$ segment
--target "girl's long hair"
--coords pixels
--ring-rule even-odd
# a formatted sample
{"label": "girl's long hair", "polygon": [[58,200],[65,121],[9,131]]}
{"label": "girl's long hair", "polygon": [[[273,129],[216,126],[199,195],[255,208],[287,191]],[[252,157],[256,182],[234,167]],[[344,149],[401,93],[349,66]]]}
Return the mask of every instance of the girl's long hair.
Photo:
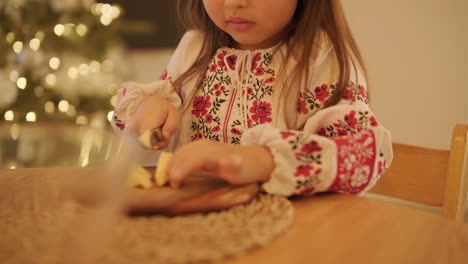
{"label": "girl's long hair", "polygon": [[[286,44],[285,66],[293,58],[297,63],[292,76],[280,91],[286,93],[286,98],[291,95],[297,94],[300,86],[296,84],[296,80],[301,82],[309,80],[312,58],[317,58],[320,50],[320,43],[325,40],[331,48],[336,62],[331,71],[339,73],[333,94],[324,107],[335,105],[342,97],[345,89],[350,81],[352,72],[357,74],[359,66],[367,82],[367,71],[362,57],[348,25],[340,0],[298,0],[298,4],[292,20],[285,30],[285,36],[281,44]],[[213,23],[206,12],[202,0],[177,0],[178,19],[185,30],[197,30],[203,33],[203,42],[202,47],[194,64],[184,73],[173,82],[174,87],[179,90],[188,79],[196,78],[200,81],[207,69],[210,61],[217,49],[227,46],[232,47],[235,43],[232,38]],[[285,67],[281,67],[278,73],[279,76]]]}

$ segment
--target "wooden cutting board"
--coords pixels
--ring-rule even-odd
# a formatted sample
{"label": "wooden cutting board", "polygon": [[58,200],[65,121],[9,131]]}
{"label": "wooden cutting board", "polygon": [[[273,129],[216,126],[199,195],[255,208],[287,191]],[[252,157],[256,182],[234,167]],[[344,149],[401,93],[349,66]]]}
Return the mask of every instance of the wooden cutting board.
{"label": "wooden cutting board", "polygon": [[169,187],[154,187],[150,189],[130,189],[126,207],[127,211],[130,215],[160,214],[172,216],[196,213],[204,213],[228,209],[234,206],[244,204],[249,202],[256,197],[258,190],[258,184],[253,184],[238,186],[234,186],[216,178],[204,175],[194,176],[187,179],[181,187],[177,189]]}

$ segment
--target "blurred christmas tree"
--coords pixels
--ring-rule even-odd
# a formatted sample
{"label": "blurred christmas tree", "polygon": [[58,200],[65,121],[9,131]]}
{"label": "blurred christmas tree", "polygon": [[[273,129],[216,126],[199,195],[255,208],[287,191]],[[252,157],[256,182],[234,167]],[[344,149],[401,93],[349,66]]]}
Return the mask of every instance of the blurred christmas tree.
{"label": "blurred christmas tree", "polygon": [[67,121],[96,126],[105,126],[115,103],[115,93],[118,86],[127,76],[127,68],[124,60],[125,50],[117,31],[121,8],[117,6],[103,3],[97,3],[93,0],[0,0],[0,120],[15,121]]}

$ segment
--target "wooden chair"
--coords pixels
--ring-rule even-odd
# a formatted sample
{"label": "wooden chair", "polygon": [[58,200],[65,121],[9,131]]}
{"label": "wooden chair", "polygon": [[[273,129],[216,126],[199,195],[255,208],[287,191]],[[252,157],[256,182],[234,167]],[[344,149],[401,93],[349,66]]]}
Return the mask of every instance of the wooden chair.
{"label": "wooden chair", "polygon": [[428,205],[441,207],[443,215],[456,220],[458,222],[463,222],[465,211],[468,171],[468,125],[456,125],[453,131],[452,137],[452,141],[450,150],[440,150],[395,143],[393,145],[394,159],[390,167],[374,187],[368,192],[385,196]]}

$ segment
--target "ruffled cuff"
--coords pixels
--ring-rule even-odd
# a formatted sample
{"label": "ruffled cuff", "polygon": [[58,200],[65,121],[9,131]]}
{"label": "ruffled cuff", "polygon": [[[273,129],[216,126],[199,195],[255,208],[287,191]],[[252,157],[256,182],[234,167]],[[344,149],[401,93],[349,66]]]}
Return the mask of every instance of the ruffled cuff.
{"label": "ruffled cuff", "polygon": [[[300,131],[283,131],[268,124],[254,127],[245,131],[241,139],[241,145],[263,145],[269,149],[274,159],[275,167],[268,181],[262,184],[263,190],[271,194],[289,196],[303,193],[304,189],[301,186],[299,177],[296,178],[298,161],[294,150],[291,146],[290,135],[300,136],[304,136],[304,132]],[[336,153],[336,147],[332,140],[324,138],[320,141],[321,146],[329,150],[321,153],[322,158],[331,162],[327,162],[327,166],[322,166],[315,168],[320,174],[331,175],[336,175],[336,160],[333,156],[334,149]],[[314,192],[326,190],[331,184],[333,180],[330,176],[314,183]],[[315,136],[311,134],[310,136]]]}
{"label": "ruffled cuff", "polygon": [[135,112],[137,107],[142,100],[147,96],[152,95],[159,95],[165,97],[175,108],[180,109],[182,102],[180,96],[176,92],[171,83],[170,80],[159,80],[153,83],[145,84],[141,84],[134,82],[128,82],[123,84],[119,89],[117,93],[117,103],[115,109],[115,116],[118,116],[118,119],[124,122],[128,121],[131,115]]}

